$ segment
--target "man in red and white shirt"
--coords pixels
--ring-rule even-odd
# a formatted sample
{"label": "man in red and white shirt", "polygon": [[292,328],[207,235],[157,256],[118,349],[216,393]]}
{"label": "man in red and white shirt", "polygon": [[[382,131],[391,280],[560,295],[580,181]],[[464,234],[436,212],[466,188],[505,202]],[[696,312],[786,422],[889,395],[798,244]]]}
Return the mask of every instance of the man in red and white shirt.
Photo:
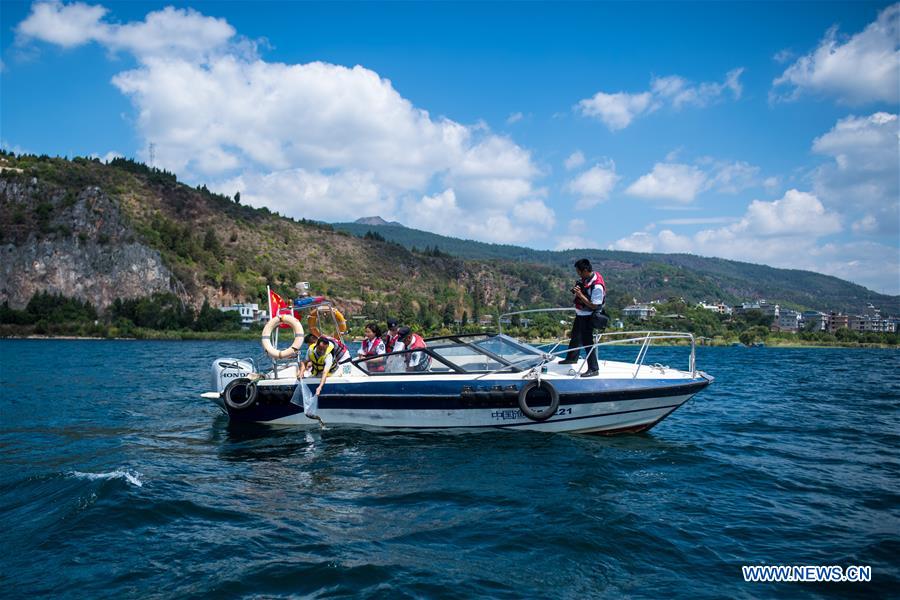
{"label": "man in red and white shirt", "polygon": [[594,326],[593,317],[594,313],[603,309],[606,294],[605,283],[602,276],[594,270],[589,260],[584,258],[577,261],[574,266],[579,277],[572,289],[576,311],[576,316],[571,335],[569,347],[577,350],[570,350],[562,364],[575,364],[578,360],[582,348],[587,354],[588,371],[581,374],[581,378],[599,375],[599,368],[596,350],[591,348],[593,341]]}

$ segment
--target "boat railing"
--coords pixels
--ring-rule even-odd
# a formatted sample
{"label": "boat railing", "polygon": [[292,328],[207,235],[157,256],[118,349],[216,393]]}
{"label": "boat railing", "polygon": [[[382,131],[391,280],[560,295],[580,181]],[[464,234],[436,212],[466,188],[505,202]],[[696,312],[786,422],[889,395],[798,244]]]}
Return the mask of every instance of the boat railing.
{"label": "boat railing", "polygon": [[[690,342],[691,349],[689,355],[688,372],[696,378],[696,340],[693,334],[688,332],[656,331],[648,330],[646,331],[626,331],[604,332],[595,335],[595,344],[591,347],[595,348],[602,346],[632,344],[642,344],[634,363],[636,367],[633,378],[636,378],[644,362],[651,342],[663,340],[685,340]],[[603,342],[603,337],[614,338]]]}
{"label": "boat railing", "polygon": [[[543,353],[544,358],[535,369],[551,361],[554,357],[576,351],[587,349],[589,353],[598,353],[597,347],[605,346],[635,344],[641,345],[634,362],[635,368],[633,375],[633,379],[637,377],[645,361],[648,350],[652,342],[667,340],[682,340],[689,341],[691,349],[689,357],[688,370],[692,376],[696,378],[696,339],[692,333],[683,332],[644,330],[646,331],[622,331],[602,332],[594,334],[594,344],[560,350],[555,350],[566,340],[558,340],[550,351]],[[574,308],[549,308],[545,309],[534,309],[504,313],[500,318],[529,313],[547,312],[574,311]],[[482,377],[510,368],[507,366],[481,376]],[[513,364],[514,365],[529,361],[533,361],[533,357]],[[577,371],[572,377],[578,377]]]}

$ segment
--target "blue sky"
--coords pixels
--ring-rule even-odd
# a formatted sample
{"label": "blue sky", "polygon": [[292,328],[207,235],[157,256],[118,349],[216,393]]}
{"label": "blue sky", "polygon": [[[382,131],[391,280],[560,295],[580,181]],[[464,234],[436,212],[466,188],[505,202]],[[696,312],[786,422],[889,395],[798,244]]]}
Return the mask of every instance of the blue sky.
{"label": "blue sky", "polygon": [[303,3],[299,2],[85,3],[0,2],[0,140],[6,149],[61,155],[132,156],[148,162],[147,144],[155,143],[155,163],[184,179],[293,216],[339,221],[377,214],[412,226],[454,236],[546,248],[590,247],[701,254],[833,274],[886,293],[900,294],[900,211],[898,197],[899,6],[886,3]]}

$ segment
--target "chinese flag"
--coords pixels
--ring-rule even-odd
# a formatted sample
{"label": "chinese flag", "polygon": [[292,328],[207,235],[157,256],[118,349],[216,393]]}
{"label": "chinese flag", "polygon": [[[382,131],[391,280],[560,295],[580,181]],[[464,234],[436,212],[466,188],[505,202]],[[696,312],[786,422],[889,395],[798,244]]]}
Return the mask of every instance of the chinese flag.
{"label": "chinese flag", "polygon": [[[276,293],[267,286],[268,292],[269,310],[270,318],[283,314],[287,314],[294,315],[293,309],[289,301],[283,299]],[[282,323],[279,328],[289,328],[290,326]]]}

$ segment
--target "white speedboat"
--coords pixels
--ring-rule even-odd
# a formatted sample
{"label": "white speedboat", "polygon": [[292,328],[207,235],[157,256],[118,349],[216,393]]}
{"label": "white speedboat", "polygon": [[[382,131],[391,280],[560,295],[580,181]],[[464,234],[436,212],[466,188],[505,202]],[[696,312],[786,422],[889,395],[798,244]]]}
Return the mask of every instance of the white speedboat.
{"label": "white speedboat", "polygon": [[[586,369],[584,358],[574,365],[560,363],[565,350],[547,352],[500,333],[452,335],[427,339],[427,348],[349,361],[340,365],[337,373],[329,377],[318,398],[318,416],[328,425],[408,429],[501,429],[610,434],[642,432],[652,428],[712,382],[713,378],[696,369],[693,334],[665,332],[620,332],[598,335],[590,351],[598,352],[600,373],[592,377],[580,377]],[[234,422],[319,426],[319,422],[305,415],[303,407],[291,402],[299,384],[315,391],[320,379],[306,377],[298,384],[296,363],[275,363],[265,371],[252,359],[218,358],[212,364],[212,391],[202,395],[216,403]],[[680,340],[691,343],[687,370],[658,365],[644,365],[650,343],[661,340]],[[641,344],[635,362],[603,361],[603,347],[622,343]],[[426,370],[408,371],[406,356],[412,352],[424,352],[428,357]]]}

